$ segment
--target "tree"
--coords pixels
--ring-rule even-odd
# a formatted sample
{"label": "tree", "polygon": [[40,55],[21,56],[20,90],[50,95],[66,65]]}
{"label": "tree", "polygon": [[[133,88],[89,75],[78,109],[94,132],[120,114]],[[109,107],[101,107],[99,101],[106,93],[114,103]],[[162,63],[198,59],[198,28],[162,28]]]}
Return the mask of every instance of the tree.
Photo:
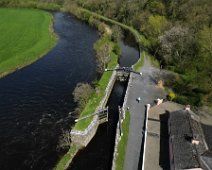
{"label": "tree", "polygon": [[[163,35],[159,37],[159,41],[160,45],[159,49],[159,53],[165,63],[165,64],[174,65],[182,70],[182,65],[183,66],[186,66],[183,64],[189,63],[189,60],[193,57],[195,56],[195,52],[194,48],[195,44],[194,34],[186,27],[183,27],[179,25],[175,26],[170,29],[171,30],[165,31]],[[185,69],[185,68],[183,69],[184,71]]]}
{"label": "tree", "polygon": [[85,83],[78,83],[73,92],[74,100],[74,101],[78,103],[78,107],[79,111],[81,111],[87,103],[89,98],[93,91],[92,87],[89,84]]}
{"label": "tree", "polygon": [[151,50],[154,51],[158,45],[158,36],[160,36],[165,30],[168,24],[168,22],[165,17],[166,16],[154,15],[150,15],[148,19],[146,24],[144,25],[142,25],[141,30],[150,41],[151,45]]}
{"label": "tree", "polygon": [[152,15],[148,18],[147,25],[145,32],[149,33],[148,34],[148,35],[153,36],[159,36],[165,29],[168,23],[168,22],[165,17],[165,16],[156,15]]}
{"label": "tree", "polygon": [[198,70],[198,73],[196,77],[196,82],[199,86],[199,88],[209,93],[210,92],[211,94],[212,90],[212,69],[211,65],[212,61],[212,27],[207,27],[205,26],[202,30],[201,29],[197,35],[197,43],[199,56],[198,58],[198,62],[196,62],[196,66]]}
{"label": "tree", "polygon": [[200,30],[197,36],[198,42],[197,40],[199,50],[202,55],[208,58],[211,58],[212,56],[212,27],[209,27],[205,26],[202,30]]}
{"label": "tree", "polygon": [[62,134],[59,139],[59,143],[58,147],[64,149],[72,147],[71,146],[71,137],[70,130],[65,130],[67,131],[62,130]]}
{"label": "tree", "polygon": [[147,5],[147,8],[154,14],[165,15],[165,7],[163,3],[158,1],[158,0],[157,1],[153,0],[154,1],[149,1]]}
{"label": "tree", "polygon": [[120,26],[115,25],[113,26],[112,27],[112,37],[113,41],[117,41],[116,42],[123,38],[122,28],[121,30]]}
{"label": "tree", "polygon": [[109,63],[111,58],[110,59],[111,45],[107,43],[104,43],[104,44],[100,46],[97,50],[96,55],[97,61],[96,59],[97,65],[97,72],[99,73],[103,73],[108,63]]}

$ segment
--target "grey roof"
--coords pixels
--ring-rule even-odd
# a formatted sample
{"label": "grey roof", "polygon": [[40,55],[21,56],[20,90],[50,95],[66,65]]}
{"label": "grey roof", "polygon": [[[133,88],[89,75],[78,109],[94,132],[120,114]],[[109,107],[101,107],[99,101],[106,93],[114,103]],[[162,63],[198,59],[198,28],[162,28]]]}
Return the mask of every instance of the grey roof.
{"label": "grey roof", "polygon": [[175,169],[182,169],[195,168],[200,167],[200,164],[199,164],[197,151],[194,145],[192,145],[191,140],[193,136],[193,132],[191,128],[191,116],[188,112],[188,111],[181,110],[179,111],[172,112],[170,113],[169,122],[169,131],[170,139],[172,143],[174,162]]}
{"label": "grey roof", "polygon": [[205,152],[203,155],[200,156],[201,163],[205,170],[208,169],[206,170],[211,170],[212,168],[212,152],[210,151]]}
{"label": "grey roof", "polygon": [[202,124],[202,128],[204,133],[206,142],[208,146],[208,151],[207,151],[203,154],[200,156],[201,165],[202,164],[205,169],[210,170],[212,169],[212,126]]}

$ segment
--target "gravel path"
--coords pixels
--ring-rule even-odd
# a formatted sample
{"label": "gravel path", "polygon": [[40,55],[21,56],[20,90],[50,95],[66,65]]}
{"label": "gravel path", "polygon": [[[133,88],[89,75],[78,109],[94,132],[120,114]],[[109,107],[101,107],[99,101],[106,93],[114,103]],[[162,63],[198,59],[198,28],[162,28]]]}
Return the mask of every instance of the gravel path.
{"label": "gravel path", "polygon": [[[143,136],[142,131],[144,125],[145,109],[145,105],[149,103],[149,105],[153,103],[155,99],[159,98],[163,98],[165,97],[162,90],[156,87],[156,85],[155,76],[159,74],[159,70],[151,66],[150,62],[145,58],[145,60],[144,65],[140,71],[143,73],[142,76],[132,73],[132,78],[133,78],[132,82],[130,86],[129,93],[126,106],[130,108],[129,109],[131,116],[130,124],[129,135],[125,159],[124,169],[127,170],[135,170],[140,169],[139,162],[140,158],[140,154],[141,156],[143,155],[143,151],[141,150],[142,140]],[[139,96],[141,99],[139,102],[136,100]]]}

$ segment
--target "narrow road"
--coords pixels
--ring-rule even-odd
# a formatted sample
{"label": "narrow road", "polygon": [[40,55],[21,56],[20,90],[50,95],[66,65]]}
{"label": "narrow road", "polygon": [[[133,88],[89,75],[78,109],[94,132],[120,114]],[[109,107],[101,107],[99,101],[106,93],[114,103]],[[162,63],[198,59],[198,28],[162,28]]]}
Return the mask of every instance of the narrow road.
{"label": "narrow road", "polygon": [[[127,170],[135,170],[140,169],[139,164],[140,154],[142,157],[143,151],[141,148],[143,135],[142,130],[144,125],[145,109],[145,105],[148,104],[152,104],[156,98],[164,98],[164,94],[162,90],[156,87],[156,83],[155,76],[159,74],[159,69],[157,69],[152,66],[151,67],[150,61],[145,58],[144,65],[139,72],[143,72],[142,76],[132,73],[132,82],[129,88],[129,93],[126,106],[130,108],[129,109],[131,116],[129,132],[128,142],[126,151],[124,169]],[[139,102],[136,100],[139,96],[141,99]]]}

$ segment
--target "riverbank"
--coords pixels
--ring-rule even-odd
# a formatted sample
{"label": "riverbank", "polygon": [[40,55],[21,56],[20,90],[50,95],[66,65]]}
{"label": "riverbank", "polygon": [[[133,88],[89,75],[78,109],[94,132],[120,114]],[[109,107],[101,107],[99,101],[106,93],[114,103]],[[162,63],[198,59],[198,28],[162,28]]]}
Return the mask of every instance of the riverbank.
{"label": "riverbank", "polygon": [[90,83],[96,79],[97,75],[95,69],[95,53],[93,49],[93,45],[98,38],[98,32],[84,23],[69,15],[67,13],[53,12],[54,20],[54,29],[59,38],[56,46],[43,57],[34,63],[7,76],[1,79],[0,86],[0,99],[0,135],[1,139],[0,143],[2,147],[0,159],[0,169],[52,169],[62,154],[58,147],[58,139],[62,133],[62,129],[69,129],[74,123],[74,118],[68,113],[74,110],[76,106],[73,100],[72,93],[77,83],[84,81]]}
{"label": "riverbank", "polygon": [[[141,37],[138,33],[138,32],[133,30],[133,28],[131,28],[115,21],[111,20],[99,15],[93,13],[87,10],[86,10],[79,8],[72,8],[68,10],[68,11],[75,15],[78,18],[87,22],[91,20],[90,18],[95,19],[100,19],[101,22],[109,22],[109,24],[113,24],[121,26],[123,28],[129,30],[127,31],[132,31],[132,33],[135,37],[136,42],[141,42],[143,40],[139,37]],[[102,97],[97,95],[97,97],[95,96],[96,94],[93,96],[91,96],[91,101],[90,99],[84,110],[80,115],[80,117],[82,117],[94,112],[96,108],[97,108]],[[58,166],[54,169],[61,169],[61,167],[67,167],[67,164],[70,163],[74,156],[77,152],[77,150],[74,150],[70,149],[70,151],[59,161],[60,166]],[[79,130],[84,131],[82,130],[86,129],[93,119],[92,120],[93,117],[87,119],[76,123],[76,124],[73,129],[75,130]],[[104,82],[105,83],[99,83],[99,87],[102,89],[102,93],[106,87],[108,83],[107,83],[112,73],[106,72],[108,73],[104,73],[101,79],[100,78],[100,82]],[[143,58],[141,59],[140,57],[140,59],[136,67],[137,67],[137,69],[142,66],[143,62]],[[112,56],[112,60],[110,61],[116,62],[116,64],[112,65],[111,66],[109,62],[108,68],[114,68],[117,63],[117,60],[115,61]],[[65,161],[68,155],[71,155],[70,160]],[[141,50],[140,43],[139,44],[139,50],[141,53]],[[126,128],[128,128],[128,124],[126,122]],[[106,30],[105,28],[107,35],[108,26]],[[102,78],[104,80],[102,81],[101,80]],[[141,54],[140,53],[140,56],[141,58]],[[106,79],[104,78],[105,76],[106,78]],[[72,152],[71,153],[71,154],[68,153]],[[85,12],[86,14],[83,13]]]}
{"label": "riverbank", "polygon": [[3,34],[0,35],[0,78],[9,74],[30,64],[34,62],[40,58],[56,45],[57,37],[53,30],[53,16],[47,12],[42,11],[38,10],[28,9],[18,9],[4,8],[0,8],[0,14],[1,16],[0,21],[1,25],[0,26],[0,30]]}

